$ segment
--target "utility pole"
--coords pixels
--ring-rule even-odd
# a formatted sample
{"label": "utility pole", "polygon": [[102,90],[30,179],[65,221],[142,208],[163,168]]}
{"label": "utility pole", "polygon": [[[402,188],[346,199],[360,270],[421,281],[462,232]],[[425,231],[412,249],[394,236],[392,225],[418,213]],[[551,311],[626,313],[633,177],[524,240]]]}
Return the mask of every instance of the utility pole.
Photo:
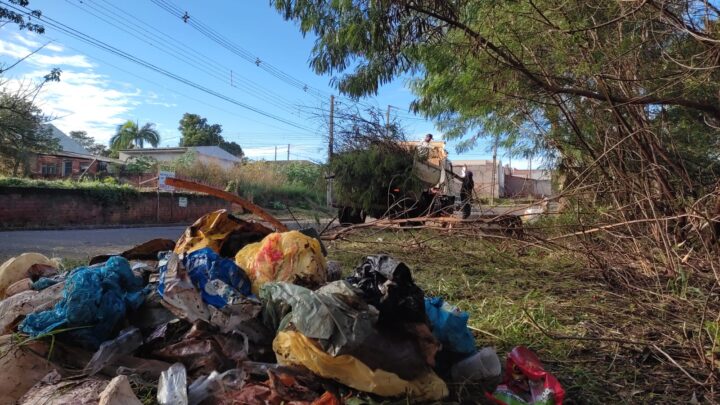
{"label": "utility pole", "polygon": [[289,162],[290,158],[290,144],[288,144],[287,153],[287,159]]}
{"label": "utility pole", "polygon": [[274,161],[277,161],[277,145],[275,145],[275,152]]}
{"label": "utility pole", "polygon": [[387,106],[386,117],[386,135],[389,135],[390,117],[391,105],[389,105]]}
{"label": "utility pole", "polygon": [[329,130],[328,158],[327,161],[328,171],[328,175],[326,195],[326,202],[328,207],[332,207],[333,181],[330,171],[330,166],[333,154],[334,136],[334,95],[330,95],[330,100]]}

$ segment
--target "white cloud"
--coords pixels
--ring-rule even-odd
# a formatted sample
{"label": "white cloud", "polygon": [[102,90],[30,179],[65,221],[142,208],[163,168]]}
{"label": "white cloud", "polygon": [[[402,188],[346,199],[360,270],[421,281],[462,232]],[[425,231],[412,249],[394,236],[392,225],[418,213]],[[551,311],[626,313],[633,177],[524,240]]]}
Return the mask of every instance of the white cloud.
{"label": "white cloud", "polygon": [[[53,124],[66,133],[75,130],[85,130],[99,142],[107,144],[119,124],[130,118],[134,118],[136,107],[149,104],[170,107],[176,106],[163,100],[157,93],[143,91],[133,84],[113,80],[109,77],[96,71],[99,66],[92,64],[85,55],[71,53],[58,44],[49,44],[9,73],[17,74],[15,78],[8,80],[7,87],[12,90],[32,82],[37,82],[53,68],[59,66],[62,70],[60,82],[49,82],[45,84],[35,101],[46,115],[54,117]],[[24,57],[42,45],[35,34],[13,34],[12,40],[0,39],[0,56],[7,56],[15,60]],[[29,71],[28,64],[33,68]]]}
{"label": "white cloud", "polygon": [[[64,51],[62,47],[50,44],[37,53],[27,58],[24,62],[37,66],[46,67],[68,66],[73,67],[90,68],[94,65],[83,55],[76,54],[72,55],[49,54],[45,51],[58,52]],[[0,55],[4,55],[16,59],[20,59],[26,57],[43,44],[41,44],[27,39],[19,40],[23,45],[0,39]],[[15,39],[22,38],[20,35],[16,35]]]}

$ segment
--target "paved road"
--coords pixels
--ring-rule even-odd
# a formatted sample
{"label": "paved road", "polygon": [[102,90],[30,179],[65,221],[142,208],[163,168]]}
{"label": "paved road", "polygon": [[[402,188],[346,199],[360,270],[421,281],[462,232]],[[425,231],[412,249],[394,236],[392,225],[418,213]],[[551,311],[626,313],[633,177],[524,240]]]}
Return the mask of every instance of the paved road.
{"label": "paved road", "polygon": [[[0,232],[0,263],[9,258],[25,252],[39,252],[51,257],[56,257],[78,259],[86,259],[96,255],[121,252],[143,242],[156,238],[166,238],[176,241],[186,228],[185,226],[168,226],[166,227],[150,227],[128,228],[70,230],[48,230],[12,231]],[[297,229],[300,227],[293,221],[282,221],[291,229]],[[302,227],[315,226],[311,221],[301,222]]]}
{"label": "paved road", "polygon": [[156,238],[165,238],[175,240],[181,235],[185,228],[184,226],[173,226],[169,227],[152,227],[76,230],[41,230],[0,232],[0,261],[24,252],[32,251],[55,257],[83,259],[102,254],[120,252],[138,244]]}

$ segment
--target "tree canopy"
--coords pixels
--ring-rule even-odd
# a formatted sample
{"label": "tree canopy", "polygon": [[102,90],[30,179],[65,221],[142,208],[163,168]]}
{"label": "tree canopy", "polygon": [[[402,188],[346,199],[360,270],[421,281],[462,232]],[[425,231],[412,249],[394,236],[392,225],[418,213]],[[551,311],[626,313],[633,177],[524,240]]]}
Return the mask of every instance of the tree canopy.
{"label": "tree canopy", "polygon": [[[300,30],[318,36],[309,62],[316,72],[330,75],[340,91],[355,98],[376,93],[379,86],[403,75],[413,75],[410,85],[417,97],[412,108],[434,121],[449,139],[463,139],[459,149],[473,148],[482,137],[499,137],[500,144],[524,155],[543,154],[548,162],[573,176],[598,179],[619,192],[622,199],[653,189],[670,199],[712,186],[698,180],[717,178],[718,164],[706,151],[718,150],[720,119],[720,40],[719,9],[710,2],[695,0],[580,1],[544,0],[503,1],[471,0],[273,0],[274,7],[287,19],[298,21]],[[680,147],[678,128],[668,124],[669,117],[680,117],[696,134],[694,141],[701,148]],[[693,168],[681,164],[692,152]],[[714,175],[698,176],[699,168]]]}
{"label": "tree canopy", "polygon": [[50,128],[43,125],[47,119],[25,91],[10,92],[3,88],[0,92],[0,164],[6,172],[10,172],[14,176],[19,175],[22,168],[26,175],[29,171],[29,160],[32,153],[48,153],[60,149],[59,141],[53,137]]}
{"label": "tree canopy", "polygon": [[102,144],[96,143],[94,138],[88,135],[86,131],[70,131],[68,135],[74,140],[80,144],[81,146],[92,154],[97,156],[101,156],[107,153],[106,147]]}
{"label": "tree canopy", "polygon": [[127,149],[135,147],[143,148],[145,142],[149,143],[152,147],[157,147],[160,141],[160,137],[159,133],[155,128],[155,124],[151,123],[147,123],[140,127],[136,121],[128,120],[123,124],[118,126],[116,133],[110,140],[110,146],[112,150],[117,151],[123,149]]}
{"label": "tree canopy", "polygon": [[180,142],[180,146],[217,146],[240,158],[244,156],[241,146],[235,142],[227,142],[222,135],[222,126],[218,124],[209,124],[207,119],[196,114],[185,113],[179,123],[179,130],[182,136]]}

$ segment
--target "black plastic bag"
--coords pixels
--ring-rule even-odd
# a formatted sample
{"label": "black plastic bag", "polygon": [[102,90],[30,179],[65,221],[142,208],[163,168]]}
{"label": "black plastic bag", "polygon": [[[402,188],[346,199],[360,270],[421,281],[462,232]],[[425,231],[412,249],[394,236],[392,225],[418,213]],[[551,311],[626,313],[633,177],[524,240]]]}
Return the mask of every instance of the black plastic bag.
{"label": "black plastic bag", "polygon": [[407,265],[387,255],[366,256],[356,269],[354,274],[346,279],[351,284],[361,290],[363,299],[369,304],[375,306],[379,311],[379,324],[393,325],[399,322],[426,322],[426,317],[424,305],[424,293],[413,281],[411,271]]}

